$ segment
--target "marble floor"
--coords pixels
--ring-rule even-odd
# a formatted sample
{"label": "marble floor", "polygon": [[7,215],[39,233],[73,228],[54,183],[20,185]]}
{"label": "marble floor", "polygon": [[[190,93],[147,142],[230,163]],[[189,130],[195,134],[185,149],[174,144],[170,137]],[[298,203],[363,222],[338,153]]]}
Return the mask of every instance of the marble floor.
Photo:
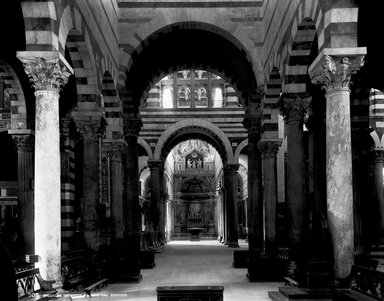
{"label": "marble floor", "polygon": [[[269,282],[253,283],[248,282],[246,276],[246,269],[235,269],[232,267],[233,255],[233,249],[226,247],[216,241],[201,241],[197,242],[183,241],[172,241],[166,245],[163,252],[156,254],[156,267],[153,269],[142,269],[143,280],[137,283],[126,283],[122,284],[116,283],[110,284],[105,288],[98,292],[92,292],[92,299],[103,301],[137,300],[144,301],[157,301],[156,286],[179,285],[219,285],[224,286],[224,301],[246,301],[250,300],[261,301],[265,301],[270,300],[267,295],[268,291],[277,289],[282,283]],[[85,298],[84,294],[80,293],[78,294],[71,294],[72,300],[89,300],[89,298]],[[240,245],[241,248],[248,248],[243,241]]]}

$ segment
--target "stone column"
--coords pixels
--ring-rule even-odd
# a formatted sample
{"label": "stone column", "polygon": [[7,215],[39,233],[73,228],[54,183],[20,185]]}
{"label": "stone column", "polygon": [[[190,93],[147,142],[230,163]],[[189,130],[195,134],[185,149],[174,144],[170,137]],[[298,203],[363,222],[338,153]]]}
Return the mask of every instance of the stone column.
{"label": "stone column", "polygon": [[36,104],[35,119],[35,171],[34,194],[35,206],[34,214],[35,236],[35,252],[39,257],[39,261],[36,267],[39,267],[41,276],[48,280],[55,280],[59,282],[61,277],[61,216],[60,199],[61,195],[60,178],[60,148],[59,115],[59,95],[60,87],[66,83],[70,74],[65,67],[61,65],[65,60],[60,58],[57,52],[41,52],[37,53],[45,58],[37,57],[31,52],[18,52],[17,56],[24,64],[25,71],[33,83],[35,90]]}
{"label": "stone column", "polygon": [[226,208],[227,218],[228,232],[226,240],[228,247],[239,248],[238,241],[238,206],[237,202],[238,200],[237,196],[238,178],[237,179],[238,173],[237,173],[239,166],[238,164],[226,164],[224,168],[224,179],[226,190]]}
{"label": "stone column", "polygon": [[123,184],[122,161],[122,157],[124,146],[124,142],[120,141],[103,143],[103,149],[107,154],[109,158],[110,162],[110,180],[111,184],[110,188],[111,202],[110,209],[111,207],[112,229],[112,238],[113,242],[116,246],[120,246],[122,244],[124,232],[123,202]]}
{"label": "stone column", "polygon": [[281,113],[284,117],[287,131],[287,191],[286,195],[287,215],[287,221],[289,226],[290,256],[294,262],[301,258],[300,252],[303,251],[304,236],[303,238],[306,215],[306,190],[305,167],[305,149],[303,128],[304,116],[309,103],[309,99],[302,99],[297,95],[285,95],[280,101]]}
{"label": "stone column", "polygon": [[151,199],[150,208],[151,220],[153,224],[153,229],[156,231],[160,231],[160,223],[159,225],[160,219],[160,183],[160,170],[162,161],[160,160],[148,160],[148,165],[150,169],[151,177]]}
{"label": "stone column", "polygon": [[383,184],[383,170],[384,154],[384,150],[382,149],[376,149],[375,154],[375,181],[374,185],[375,189],[375,194],[377,198],[377,202],[379,210],[379,224],[380,230],[379,237],[382,237],[384,233],[384,205]]}
{"label": "stone column", "polygon": [[99,148],[99,138],[103,134],[105,123],[104,125],[104,120],[101,116],[81,117],[79,113],[74,116],[78,131],[81,133],[83,142],[83,203],[82,210],[84,238],[88,248],[94,251],[97,251],[100,243],[100,231],[98,221],[99,220],[98,211],[100,207],[99,180],[100,173],[99,166],[100,151]]}
{"label": "stone column", "polygon": [[248,264],[247,276],[250,281],[254,281],[257,279],[259,272],[257,269],[257,263],[263,250],[264,244],[264,229],[263,206],[262,183],[261,155],[257,145],[260,139],[260,127],[261,117],[249,115],[245,117],[243,123],[248,132],[248,200],[247,204],[248,226],[249,261]]}
{"label": "stone column", "polygon": [[276,247],[276,231],[277,209],[277,172],[276,155],[278,151],[282,141],[270,141],[265,140],[259,142],[258,146],[262,155],[263,181],[264,187],[263,194],[264,198],[265,222],[265,243],[266,255],[273,255]]}
{"label": "stone column", "polygon": [[34,160],[33,156],[34,146],[34,136],[32,130],[9,130],[9,134],[11,134],[14,142],[17,146],[18,158],[18,222],[19,227],[18,231],[21,243],[19,253],[23,257],[29,254],[34,254],[34,215],[31,213],[34,212],[33,180],[34,176],[33,171],[34,171],[33,166]]}
{"label": "stone column", "polygon": [[138,161],[138,145],[137,140],[139,132],[142,126],[141,120],[137,118],[126,118],[124,121],[124,133],[127,146],[124,164],[124,192],[123,199],[124,231],[124,245],[125,253],[124,264],[122,267],[120,278],[123,280],[136,280],[141,279],[140,260],[140,245],[141,223],[141,215],[139,201],[139,184]]}
{"label": "stone column", "polygon": [[309,73],[313,83],[322,85],[326,91],[326,146],[327,202],[327,210],[328,224],[333,244],[334,254],[334,279],[346,278],[350,273],[353,262],[354,248],[354,234],[352,172],[351,133],[350,108],[350,80],[351,74],[356,73],[363,64],[363,59],[366,52],[366,48],[331,49],[327,48],[322,51],[309,68]]}

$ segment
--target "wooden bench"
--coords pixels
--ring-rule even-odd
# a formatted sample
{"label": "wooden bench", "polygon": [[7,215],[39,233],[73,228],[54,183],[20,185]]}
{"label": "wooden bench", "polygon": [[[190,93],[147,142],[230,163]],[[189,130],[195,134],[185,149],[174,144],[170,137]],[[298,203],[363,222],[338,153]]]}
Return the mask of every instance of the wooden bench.
{"label": "wooden bench", "polygon": [[[43,295],[43,298],[33,300],[55,300],[57,292],[51,285],[56,281],[52,280],[53,281],[44,280],[41,276],[38,268],[31,268],[25,270],[19,271],[15,273],[16,283],[18,290],[19,297],[22,299],[26,299],[30,297],[35,297],[36,294]],[[36,288],[38,284],[39,288],[37,290]]]}
{"label": "wooden bench", "polygon": [[211,301],[223,301],[223,296],[224,286],[163,286],[161,287],[157,287],[157,301],[183,301],[188,300]]}
{"label": "wooden bench", "polygon": [[85,251],[76,251],[72,255],[61,261],[61,272],[63,280],[63,289],[71,291],[78,291],[80,285],[87,285],[91,282],[97,279],[97,272],[92,269]]}
{"label": "wooden bench", "polygon": [[350,301],[352,300],[365,301],[384,300],[384,273],[376,270],[361,266],[356,265],[352,265],[352,268],[350,276],[350,289],[346,290],[339,290],[339,296],[338,300],[343,301]]}
{"label": "wooden bench", "polygon": [[284,277],[284,285],[287,286],[292,286],[297,287],[299,286],[298,282],[294,279],[290,277]]}
{"label": "wooden bench", "polygon": [[87,296],[92,297],[91,294],[92,289],[99,290],[100,290],[101,287],[107,286],[107,284],[108,278],[104,278],[100,280],[99,280],[91,285],[85,288],[84,289],[84,290],[86,294],[86,298]]}

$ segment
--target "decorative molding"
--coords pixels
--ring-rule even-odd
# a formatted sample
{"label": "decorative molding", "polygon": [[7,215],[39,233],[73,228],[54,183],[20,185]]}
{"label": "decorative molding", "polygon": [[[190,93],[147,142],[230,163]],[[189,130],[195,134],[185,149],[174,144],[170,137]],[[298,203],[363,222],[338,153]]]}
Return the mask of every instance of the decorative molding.
{"label": "decorative molding", "polygon": [[34,151],[34,147],[35,139],[34,135],[30,134],[26,134],[24,135],[20,134],[18,135],[16,134],[11,136],[17,148],[18,152],[32,152]]}
{"label": "decorative molding", "polygon": [[246,115],[242,123],[243,123],[244,127],[248,130],[248,134],[251,135],[260,135],[261,127],[261,122],[262,118],[261,116],[247,115]]}
{"label": "decorative molding", "polygon": [[258,143],[258,147],[261,153],[263,159],[266,158],[275,158],[278,151],[281,145],[282,141],[270,140],[263,140]]}
{"label": "decorative molding", "polygon": [[384,163],[384,150],[375,150],[375,163]]}
{"label": "decorative molding", "polygon": [[84,140],[85,139],[96,139],[102,136],[103,136],[105,128],[106,123],[102,117],[94,118],[95,117],[90,117],[88,118],[80,118],[75,120],[78,131],[82,134]]}
{"label": "decorative molding", "polygon": [[163,160],[149,160],[147,161],[148,165],[149,169],[150,167],[150,171],[151,173],[154,172],[160,172],[162,161]]}
{"label": "decorative molding", "polygon": [[111,159],[112,160],[121,160],[123,155],[124,149],[125,144],[122,142],[103,142],[102,147],[102,156],[105,157],[109,156]]}
{"label": "decorative molding", "polygon": [[351,84],[351,75],[356,73],[364,64],[363,60],[366,53],[366,49],[365,46],[360,48],[345,49],[341,48],[339,49],[327,48],[322,50],[322,51],[309,68],[309,74],[313,84],[321,84],[327,93],[337,90],[344,90],[348,91]]}
{"label": "decorative molding", "polygon": [[311,97],[302,98],[297,94],[284,94],[280,99],[278,103],[279,107],[280,113],[284,118],[287,123],[292,122],[304,122],[304,117],[307,112],[309,105],[311,101]]}
{"label": "decorative molding", "polygon": [[143,125],[141,119],[139,118],[125,118],[124,121],[124,137],[132,136],[137,137]]}
{"label": "decorative molding", "polygon": [[68,79],[71,74],[69,69],[65,66],[60,65],[59,61],[59,57],[46,59],[41,57],[34,58],[21,58],[26,73],[30,79],[34,88],[36,92],[39,91],[53,91],[59,93],[62,87],[67,83]]}

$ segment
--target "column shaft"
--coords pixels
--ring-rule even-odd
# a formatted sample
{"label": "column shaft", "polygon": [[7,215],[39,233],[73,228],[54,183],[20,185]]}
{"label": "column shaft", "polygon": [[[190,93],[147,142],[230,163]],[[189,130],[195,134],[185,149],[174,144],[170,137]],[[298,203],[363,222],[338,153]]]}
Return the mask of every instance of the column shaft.
{"label": "column shaft", "polygon": [[309,72],[313,83],[321,83],[326,91],[326,143],[327,147],[326,154],[327,194],[327,210],[328,224],[333,244],[334,256],[334,275],[335,279],[345,278],[349,276],[353,262],[354,248],[354,232],[352,170],[351,137],[350,104],[350,92],[349,87],[351,74],[356,73],[363,64],[363,59],[366,52],[366,48],[358,48],[354,49],[323,49],[319,56],[309,68]]}
{"label": "column shaft", "polygon": [[137,279],[141,278],[140,263],[140,245],[141,223],[141,217],[139,201],[139,185],[138,162],[138,149],[137,136],[141,126],[141,121],[138,119],[129,119],[124,121],[124,131],[127,148],[125,153],[124,192],[123,200],[124,230],[125,265],[122,271],[122,278],[133,279]]}
{"label": "column shaft", "polygon": [[228,231],[228,235],[227,239],[228,247],[239,247],[238,242],[238,215],[237,192],[238,183],[237,174],[238,164],[227,164],[224,169],[224,175],[226,191],[226,201],[227,207],[226,205]]}
{"label": "column shaft", "polygon": [[277,171],[276,156],[280,143],[276,141],[262,141],[259,143],[259,147],[262,154],[263,178],[264,187],[263,191],[265,211],[265,246],[267,255],[274,254],[275,249],[276,245],[276,231],[277,209]]}
{"label": "column shaft", "polygon": [[21,241],[20,246],[19,255],[23,256],[27,254],[34,254],[34,215],[30,213],[34,212],[34,193],[32,185],[34,174],[34,160],[33,156],[34,142],[34,137],[30,130],[13,130],[9,132],[13,135],[13,140],[17,146],[18,154],[18,218],[20,241]]}
{"label": "column shaft", "polygon": [[376,150],[375,167],[375,194],[377,198],[377,202],[379,210],[379,220],[380,234],[381,236],[384,232],[384,205],[383,184],[383,168],[384,154],[384,150]]}

